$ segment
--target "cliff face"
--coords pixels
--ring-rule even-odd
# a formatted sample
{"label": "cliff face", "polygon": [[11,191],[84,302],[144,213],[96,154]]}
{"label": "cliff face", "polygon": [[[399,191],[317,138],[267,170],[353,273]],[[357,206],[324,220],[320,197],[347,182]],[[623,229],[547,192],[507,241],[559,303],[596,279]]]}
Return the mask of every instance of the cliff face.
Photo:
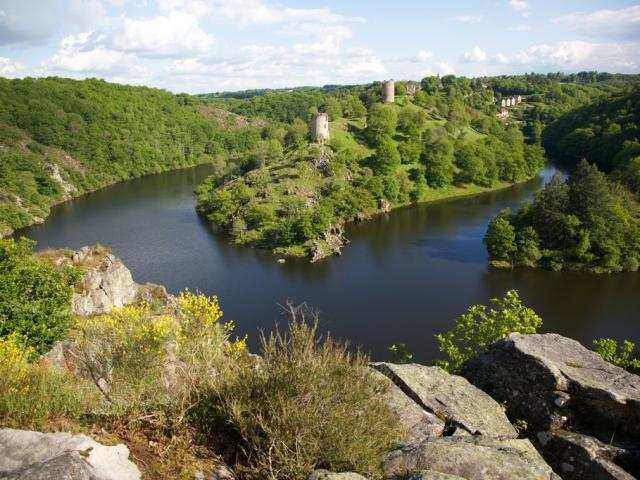
{"label": "cliff face", "polygon": [[76,283],[72,303],[73,314],[84,316],[96,314],[107,313],[113,309],[133,302],[138,292],[138,286],[133,280],[131,273],[117,257],[95,246],[93,247],[85,247],[78,251],[74,252],[71,258],[73,264],[87,269],[83,277]]}

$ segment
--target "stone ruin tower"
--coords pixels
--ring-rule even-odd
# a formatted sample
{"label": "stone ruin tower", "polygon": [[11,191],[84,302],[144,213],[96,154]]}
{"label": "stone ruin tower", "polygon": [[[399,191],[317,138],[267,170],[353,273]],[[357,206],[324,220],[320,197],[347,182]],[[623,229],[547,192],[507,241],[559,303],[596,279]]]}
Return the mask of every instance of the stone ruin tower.
{"label": "stone ruin tower", "polygon": [[311,123],[311,138],[314,140],[329,141],[329,119],[327,113],[317,113],[313,115]]}
{"label": "stone ruin tower", "polygon": [[384,103],[394,103],[395,99],[395,83],[393,79],[383,82],[382,98]]}

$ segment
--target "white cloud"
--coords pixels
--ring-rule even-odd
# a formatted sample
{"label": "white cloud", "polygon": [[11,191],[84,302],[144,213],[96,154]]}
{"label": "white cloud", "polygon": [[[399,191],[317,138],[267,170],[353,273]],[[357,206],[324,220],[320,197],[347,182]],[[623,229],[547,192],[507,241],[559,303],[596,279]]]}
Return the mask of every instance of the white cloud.
{"label": "white cloud", "polygon": [[466,63],[477,63],[484,62],[487,58],[487,53],[481,49],[477,44],[471,51],[466,52],[462,55],[461,62]]}
{"label": "white cloud", "polygon": [[416,55],[412,58],[412,61],[418,63],[426,62],[427,61],[433,57],[433,53],[430,51],[424,50],[419,50]]}
{"label": "white cloud", "polygon": [[455,69],[451,64],[444,62],[442,62],[438,64],[438,73],[441,75],[451,75],[455,74]]}
{"label": "white cloud", "polygon": [[103,22],[106,12],[100,0],[69,0],[68,7],[67,18],[84,30],[89,29]]}
{"label": "white cloud", "polygon": [[137,19],[125,18],[120,26],[113,35],[112,42],[115,49],[130,52],[134,52],[140,56],[161,58],[166,57],[174,57],[206,53],[214,42],[214,38],[201,29],[197,18],[191,14],[171,10],[167,15],[146,19]]}
{"label": "white cloud", "polygon": [[157,4],[159,9],[164,12],[170,12],[176,10],[180,10],[199,17],[212,13],[212,9],[211,5],[205,1],[201,0],[157,0]]}
{"label": "white cloud", "polygon": [[134,62],[135,56],[107,48],[103,45],[98,44],[102,37],[92,32],[84,32],[77,35],[71,35],[64,38],[58,51],[48,60],[44,64],[45,68],[57,71],[77,73],[90,73],[94,72],[109,73],[126,71],[129,65]]}
{"label": "white cloud", "polygon": [[12,77],[20,73],[24,69],[24,65],[21,63],[12,61],[10,58],[4,57],[0,57],[0,75],[7,77]]}
{"label": "white cloud", "polygon": [[530,6],[527,0],[509,0],[509,4],[512,9],[517,12],[524,16],[528,16],[530,12]]}
{"label": "white cloud", "polygon": [[482,21],[483,20],[483,16],[473,15],[463,15],[459,16],[456,16],[452,18],[455,21],[461,23],[477,23]]}
{"label": "white cloud", "polygon": [[510,55],[506,54],[498,54],[491,59],[496,63],[512,67],[521,66],[539,71],[560,70],[568,71],[591,70],[637,71],[640,67],[640,43],[595,43],[580,41],[567,41],[554,44],[538,44]]}
{"label": "white cloud", "polygon": [[577,12],[552,19],[553,23],[561,25],[585,36],[596,38],[606,38],[628,40],[640,40],[640,5],[637,5],[618,10],[601,10],[590,13]]}

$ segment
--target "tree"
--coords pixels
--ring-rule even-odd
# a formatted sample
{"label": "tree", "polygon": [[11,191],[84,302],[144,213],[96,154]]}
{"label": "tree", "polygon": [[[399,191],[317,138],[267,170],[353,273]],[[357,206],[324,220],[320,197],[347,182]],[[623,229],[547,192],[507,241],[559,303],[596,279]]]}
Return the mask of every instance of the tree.
{"label": "tree", "polygon": [[373,169],[376,174],[385,175],[394,172],[400,164],[400,155],[394,141],[388,136],[384,136],[379,139],[373,162]]}
{"label": "tree", "polygon": [[445,134],[434,138],[428,138],[423,155],[423,162],[426,168],[426,177],[428,185],[435,188],[441,188],[451,184],[454,176],[454,164],[453,145]]}
{"label": "tree", "polygon": [[34,349],[37,354],[45,354],[54,342],[62,338],[68,327],[71,319],[71,308],[72,286],[78,275],[77,271],[70,269],[58,269],[41,259],[34,256],[32,252],[35,242],[20,237],[16,242],[12,239],[0,240],[0,338],[15,334],[23,344]]}
{"label": "tree", "polygon": [[506,261],[511,261],[513,255],[517,250],[515,229],[509,220],[511,213],[508,209],[502,211],[500,215],[493,219],[489,224],[488,229],[483,241],[486,246],[490,256],[493,260]]}
{"label": "tree", "polygon": [[299,118],[295,118],[293,122],[289,125],[287,129],[287,133],[285,137],[285,142],[290,146],[298,146],[302,144],[307,136],[309,131],[307,124]]}
{"label": "tree", "polygon": [[367,134],[371,143],[377,144],[381,138],[387,136],[392,137],[395,133],[397,121],[397,116],[395,108],[391,105],[387,105],[376,103],[371,106],[367,116]]}
{"label": "tree", "polygon": [[421,80],[421,90],[425,92],[430,95],[437,93],[439,88],[439,80],[437,77],[432,76],[426,77]]}
{"label": "tree", "polygon": [[330,121],[334,121],[342,116],[342,106],[338,100],[334,97],[329,96],[326,100],[323,109],[328,115]]}
{"label": "tree", "polygon": [[411,138],[419,138],[420,134],[426,125],[426,115],[423,109],[421,109],[410,106],[411,107],[405,107],[401,109],[398,115],[397,128],[406,135]]}
{"label": "tree", "polygon": [[541,240],[543,248],[561,248],[564,241],[563,234],[564,234],[563,219],[567,212],[569,203],[569,195],[568,188],[560,175],[555,174],[545,188],[537,194],[532,211],[532,223]]}
{"label": "tree", "polygon": [[528,266],[530,267],[535,266],[542,256],[539,246],[540,242],[539,237],[534,228],[530,226],[527,226],[517,231],[515,240],[517,248],[516,258],[518,265]]}
{"label": "tree", "polygon": [[492,308],[480,304],[471,306],[468,311],[456,320],[454,329],[443,334],[435,335],[440,351],[448,356],[449,360],[438,363],[447,370],[458,371],[464,362],[484,352],[488,346],[515,332],[526,334],[534,334],[542,325],[542,319],[530,308],[522,304],[517,290],[509,290],[502,299],[493,298],[489,301],[493,304]]}

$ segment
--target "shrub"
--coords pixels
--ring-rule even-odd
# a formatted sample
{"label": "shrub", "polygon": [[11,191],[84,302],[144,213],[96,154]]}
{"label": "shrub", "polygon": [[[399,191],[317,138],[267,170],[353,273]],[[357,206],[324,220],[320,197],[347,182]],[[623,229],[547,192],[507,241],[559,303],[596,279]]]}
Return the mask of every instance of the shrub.
{"label": "shrub", "polygon": [[240,438],[249,468],[259,478],[286,479],[306,479],[315,468],[325,468],[337,471],[358,471],[370,477],[380,477],[381,455],[391,447],[397,435],[397,419],[392,416],[382,398],[384,388],[368,374],[368,359],[360,353],[350,353],[346,344],[317,334],[318,319],[315,313],[313,324],[306,323],[304,313],[297,312],[290,306],[291,319],[287,333],[277,330],[268,336],[261,337],[263,360],[256,368],[244,368],[227,378],[217,387],[214,400],[217,404],[218,421],[230,425],[235,435]]}
{"label": "shrub", "polygon": [[147,305],[129,306],[114,310],[109,314],[79,320],[75,332],[75,356],[79,359],[80,369],[91,378],[108,403],[112,413],[133,416],[158,409],[171,409],[175,421],[180,421],[198,398],[201,384],[211,377],[224,358],[237,358],[245,349],[244,339],[231,342],[229,336],[234,327],[232,322],[219,323],[222,314],[216,298],[184,291],[178,298],[176,311],[171,315],[155,312]]}
{"label": "shrub", "polygon": [[401,343],[391,345],[388,349],[391,354],[391,362],[398,364],[405,364],[413,362],[413,354],[409,350],[406,344]]}
{"label": "shrub", "polygon": [[490,308],[484,305],[474,305],[469,308],[466,314],[461,315],[456,321],[454,329],[446,333],[435,335],[440,351],[448,356],[450,360],[438,362],[439,365],[447,370],[458,370],[465,361],[476,356],[485,351],[486,347],[514,332],[525,334],[534,334],[542,325],[542,319],[531,309],[522,304],[517,290],[509,290],[503,299],[494,298],[489,301],[497,308]]}
{"label": "shrub", "polygon": [[616,340],[608,338],[601,338],[593,341],[593,345],[597,353],[606,361],[627,370],[632,373],[640,374],[640,352],[635,350],[635,344],[625,339],[620,346]]}
{"label": "shrub", "polygon": [[42,428],[50,425],[53,420],[63,419],[67,421],[78,418],[85,412],[95,399],[87,389],[87,385],[82,380],[71,377],[67,372],[39,363],[32,363],[34,349],[22,344],[17,336],[14,334],[0,339],[0,419],[0,424],[12,427],[29,428]]}
{"label": "shrub", "polygon": [[21,237],[16,242],[12,239],[0,240],[0,338],[16,333],[25,345],[32,347],[34,354],[44,354],[54,342],[62,338],[68,327],[71,316],[70,309],[73,283],[77,277],[77,272],[72,269],[59,270],[42,259],[35,257],[32,253],[35,242]]}

